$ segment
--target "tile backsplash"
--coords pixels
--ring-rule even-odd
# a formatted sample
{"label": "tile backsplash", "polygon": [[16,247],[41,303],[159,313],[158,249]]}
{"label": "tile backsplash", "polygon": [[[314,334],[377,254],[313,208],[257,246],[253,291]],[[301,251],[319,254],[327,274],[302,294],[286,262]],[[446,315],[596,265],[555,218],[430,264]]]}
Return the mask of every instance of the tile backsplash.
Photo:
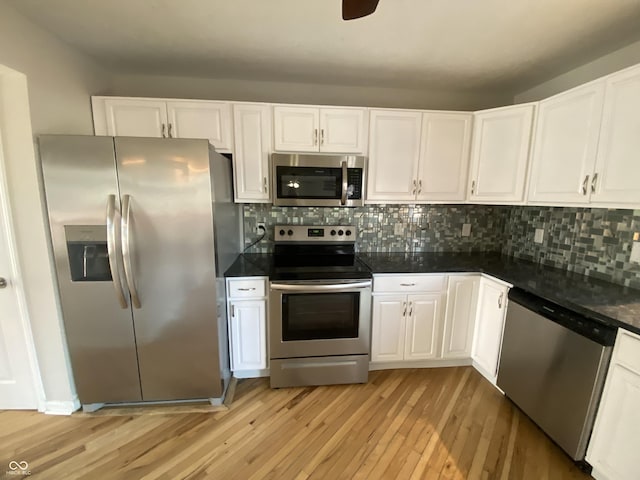
{"label": "tile backsplash", "polygon": [[[356,225],[359,234],[356,240],[357,251],[380,252],[441,252],[445,251],[460,252],[499,250],[508,212],[504,207],[498,207],[475,205],[448,205],[444,206],[422,205],[375,205],[352,208],[297,207],[274,207],[262,204],[244,205],[245,246],[257,238],[255,231],[257,222],[265,222],[267,230],[267,237],[249,251],[256,253],[264,253],[273,251],[273,235],[274,225],[281,224],[335,225],[340,224]],[[471,235],[466,237],[461,236],[462,226],[466,223],[471,224]]]}
{"label": "tile backsplash", "polygon": [[[562,207],[525,207],[517,206],[511,208],[505,223],[504,240],[502,252],[509,255],[591,276],[619,284],[640,288],[640,264],[630,262],[630,257],[634,232],[640,232],[640,210]],[[535,228],[545,229],[542,243],[534,243]]]}
{"label": "tile backsplash", "polygon": [[[356,243],[357,251],[380,252],[446,252],[501,251],[505,254],[599,278],[616,283],[640,288],[640,264],[629,262],[634,232],[640,232],[640,210],[514,206],[455,205],[374,205],[352,208],[296,207],[275,207],[264,204],[245,204],[243,208],[246,246],[257,238],[255,227],[258,222],[265,222],[267,229],[267,237],[248,251],[255,253],[273,252],[273,227],[277,224],[335,225],[340,224],[356,225],[359,233]],[[535,228],[544,229],[543,243],[534,243]],[[471,224],[471,235],[462,237],[462,226],[466,223]]]}

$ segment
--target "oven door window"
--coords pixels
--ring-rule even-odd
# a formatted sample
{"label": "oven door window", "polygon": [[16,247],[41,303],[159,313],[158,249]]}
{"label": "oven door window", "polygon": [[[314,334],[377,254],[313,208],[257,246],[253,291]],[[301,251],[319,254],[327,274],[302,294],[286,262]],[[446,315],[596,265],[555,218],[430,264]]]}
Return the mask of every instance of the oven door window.
{"label": "oven door window", "polygon": [[343,338],[358,338],[359,332],[359,312],[360,294],[356,292],[339,293],[287,294],[282,294],[282,341],[292,341]]}
{"label": "oven door window", "polygon": [[340,199],[342,191],[342,170],[338,168],[293,167],[292,167],[276,166],[277,186],[277,194],[278,198],[289,199]]}

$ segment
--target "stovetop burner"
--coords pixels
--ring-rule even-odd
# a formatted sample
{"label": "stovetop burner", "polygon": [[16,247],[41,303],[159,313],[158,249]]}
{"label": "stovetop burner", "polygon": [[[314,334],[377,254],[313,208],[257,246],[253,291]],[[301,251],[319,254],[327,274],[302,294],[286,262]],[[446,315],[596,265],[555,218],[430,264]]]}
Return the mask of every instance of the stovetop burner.
{"label": "stovetop burner", "polygon": [[298,226],[287,225],[275,227],[275,234],[276,242],[274,256],[274,271],[273,280],[313,280],[336,279],[356,279],[371,278],[370,269],[356,257],[355,250],[356,227],[352,226]]}

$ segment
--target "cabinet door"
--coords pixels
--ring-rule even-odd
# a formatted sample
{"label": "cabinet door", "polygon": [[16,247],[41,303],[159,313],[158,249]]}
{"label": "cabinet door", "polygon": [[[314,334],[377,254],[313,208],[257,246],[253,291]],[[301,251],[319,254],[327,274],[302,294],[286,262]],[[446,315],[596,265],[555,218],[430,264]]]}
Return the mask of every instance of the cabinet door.
{"label": "cabinet door", "polygon": [[264,300],[230,301],[230,330],[231,352],[232,370],[248,370],[263,369],[267,367],[266,341],[266,312]]}
{"label": "cabinet door", "polygon": [[533,152],[530,183],[528,197],[529,201],[559,204],[564,202],[577,203],[587,203],[589,199],[590,180],[595,161],[605,84],[601,81],[577,88],[540,102],[537,115],[537,124]]}
{"label": "cabinet door", "polygon": [[171,128],[170,136],[177,138],[187,138],[208,139],[218,152],[232,152],[232,142],[231,104],[223,102],[201,101],[168,101],[167,106],[168,115]]}
{"label": "cabinet door", "polygon": [[239,104],[233,106],[235,148],[233,157],[235,190],[235,202],[268,203],[270,199],[269,188],[269,153],[271,149],[271,108],[267,105],[257,105]]}
{"label": "cabinet door", "polygon": [[370,115],[369,179],[367,194],[367,200],[385,201],[414,201],[417,189],[417,175],[420,152],[420,142],[422,113],[418,112],[383,110],[371,110]]}
{"label": "cabinet door", "polygon": [[605,101],[600,138],[593,184],[592,202],[601,203],[614,203],[640,205],[640,159],[638,158],[640,150],[640,65],[611,76],[606,79]]}
{"label": "cabinet door", "polygon": [[407,299],[406,295],[385,295],[373,297],[372,331],[371,362],[398,361],[403,360],[404,356],[405,326],[405,317],[407,309]]}
{"label": "cabinet door", "polygon": [[365,109],[351,109],[321,108],[319,113],[320,115],[320,137],[319,144],[321,152],[348,153],[360,153],[364,152],[365,138],[364,126],[365,126]]}
{"label": "cabinet door", "polygon": [[464,201],[466,197],[466,189],[472,121],[473,114],[439,113],[425,113],[423,117],[420,162],[419,166],[417,199],[425,201]]}
{"label": "cabinet door", "polygon": [[315,107],[296,107],[274,106],[274,149],[278,151],[290,151],[313,152],[319,151],[319,109]]}
{"label": "cabinet door", "polygon": [[167,117],[166,102],[160,100],[150,99],[124,99],[117,98],[113,99],[104,99],[106,117],[107,135],[114,136],[157,137],[163,137],[167,135]]}
{"label": "cabinet door", "polygon": [[442,353],[442,358],[471,358],[475,320],[477,306],[480,277],[476,276],[450,276],[447,291],[447,303],[444,327],[444,333]]}
{"label": "cabinet door", "polygon": [[407,297],[408,303],[408,310],[406,318],[406,327],[404,357],[405,360],[416,360],[437,358],[439,355],[439,350],[441,326],[441,309],[442,294],[425,294],[423,295],[410,295]]}
{"label": "cabinet door", "polygon": [[593,476],[598,479],[619,480],[634,480],[640,478],[640,465],[638,461],[638,447],[640,440],[640,375],[614,362],[609,370],[604,391],[597,415],[597,419],[590,442],[586,458],[593,467]]}
{"label": "cabinet door", "polygon": [[501,346],[508,291],[507,287],[482,277],[479,289],[478,304],[472,357],[475,363],[480,367],[484,374],[495,383]]}
{"label": "cabinet door", "polygon": [[470,200],[480,202],[514,203],[521,202],[523,199],[534,105],[520,105],[475,113],[471,157]]}

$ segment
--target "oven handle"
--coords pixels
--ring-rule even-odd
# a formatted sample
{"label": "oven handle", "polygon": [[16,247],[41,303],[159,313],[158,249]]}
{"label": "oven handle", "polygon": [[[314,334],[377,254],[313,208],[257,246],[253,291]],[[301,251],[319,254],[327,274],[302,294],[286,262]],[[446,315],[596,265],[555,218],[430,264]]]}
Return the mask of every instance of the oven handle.
{"label": "oven handle", "polygon": [[347,283],[337,284],[316,285],[302,284],[287,284],[271,283],[271,290],[294,291],[303,291],[307,292],[320,291],[332,291],[353,289],[370,288],[371,286],[371,281],[366,281],[364,282]]}

